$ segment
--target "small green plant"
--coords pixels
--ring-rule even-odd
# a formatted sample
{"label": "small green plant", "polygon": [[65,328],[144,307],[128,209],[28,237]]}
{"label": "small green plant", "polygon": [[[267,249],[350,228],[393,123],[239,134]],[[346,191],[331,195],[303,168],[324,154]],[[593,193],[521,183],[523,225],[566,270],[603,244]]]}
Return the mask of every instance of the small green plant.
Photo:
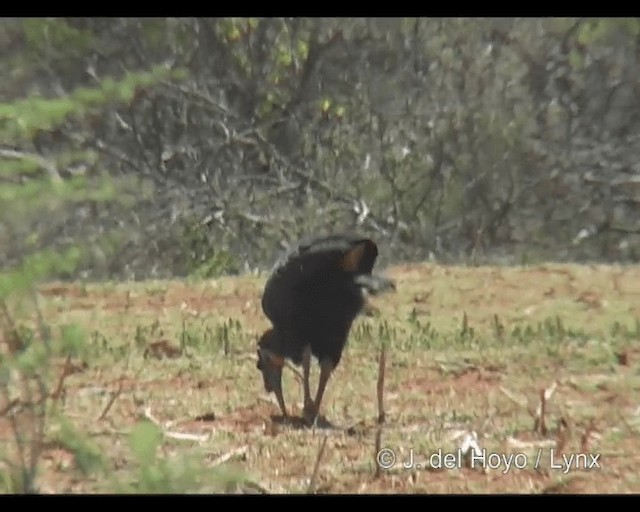
{"label": "small green plant", "polygon": [[[38,491],[37,479],[41,456],[47,445],[47,432],[54,414],[64,426],[68,426],[58,409],[64,389],[64,381],[68,373],[67,366],[84,353],[84,335],[76,325],[67,325],[54,334],[43,319],[36,302],[34,306],[38,312],[35,328],[20,325],[12,313],[6,300],[0,300],[0,331],[3,342],[0,366],[0,419],[7,422],[11,433],[8,442],[0,446],[0,460],[4,463],[0,470],[5,491],[13,493],[32,493]],[[63,435],[69,431],[62,429],[63,439],[68,440],[74,437]],[[55,369],[63,362],[62,369]],[[81,457],[80,461],[87,461]]]}
{"label": "small green plant", "polygon": [[189,453],[175,456],[168,455],[162,456],[161,446],[163,442],[163,434],[159,427],[148,421],[142,421],[135,425],[129,436],[129,445],[133,458],[133,471],[123,483],[121,478],[116,478],[115,490],[121,493],[166,494],[203,493],[215,493],[232,492],[241,490],[243,483],[249,479],[240,472],[227,471],[224,467],[207,467],[201,458]]}

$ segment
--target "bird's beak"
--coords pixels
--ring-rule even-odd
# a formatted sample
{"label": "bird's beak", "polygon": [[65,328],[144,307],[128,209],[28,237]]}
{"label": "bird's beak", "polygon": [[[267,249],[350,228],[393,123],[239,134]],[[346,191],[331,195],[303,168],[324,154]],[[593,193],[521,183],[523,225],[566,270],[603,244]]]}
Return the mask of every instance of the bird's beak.
{"label": "bird's beak", "polygon": [[360,286],[364,288],[372,295],[377,295],[385,292],[396,291],[396,284],[394,280],[383,276],[375,275],[357,275],[354,281]]}

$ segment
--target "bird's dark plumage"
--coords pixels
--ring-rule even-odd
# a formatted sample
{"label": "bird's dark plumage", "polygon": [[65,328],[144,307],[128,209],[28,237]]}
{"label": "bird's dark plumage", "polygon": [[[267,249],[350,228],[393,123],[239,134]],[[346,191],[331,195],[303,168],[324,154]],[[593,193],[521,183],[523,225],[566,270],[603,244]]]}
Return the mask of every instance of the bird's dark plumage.
{"label": "bird's dark plumage", "polygon": [[[266,391],[275,392],[284,416],[286,412],[281,387],[281,371],[285,359],[289,359],[295,364],[303,366],[305,379],[305,416],[315,419],[329,375],[340,362],[352,323],[364,305],[363,288],[374,294],[395,287],[389,279],[371,275],[379,252],[377,246],[370,238],[347,235],[332,235],[303,241],[278,261],[266,283],[262,299],[262,309],[273,326],[261,336],[258,348],[258,368],[262,371]],[[321,367],[321,374],[315,403],[311,403],[308,387],[309,360],[311,356],[317,357]]]}

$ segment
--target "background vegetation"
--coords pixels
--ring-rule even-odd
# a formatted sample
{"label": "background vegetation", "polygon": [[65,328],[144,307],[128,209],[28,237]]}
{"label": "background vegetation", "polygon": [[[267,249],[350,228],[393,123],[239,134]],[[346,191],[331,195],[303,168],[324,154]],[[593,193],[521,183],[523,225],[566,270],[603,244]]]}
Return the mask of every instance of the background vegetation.
{"label": "background vegetation", "polygon": [[[250,19],[74,19],[7,19],[1,21],[0,152],[2,203],[0,223],[1,266],[14,265],[33,249],[79,243],[88,250],[74,273],[59,272],[59,277],[136,278],[219,274],[269,268],[277,252],[303,234],[354,228],[373,234],[382,245],[394,247],[393,260],[486,261],[638,261],[640,242],[640,172],[637,168],[639,107],[638,76],[640,24],[636,19]],[[84,194],[50,198],[50,182],[69,184]],[[41,199],[36,213],[29,204],[29,196]],[[108,198],[98,184],[110,177]]]}

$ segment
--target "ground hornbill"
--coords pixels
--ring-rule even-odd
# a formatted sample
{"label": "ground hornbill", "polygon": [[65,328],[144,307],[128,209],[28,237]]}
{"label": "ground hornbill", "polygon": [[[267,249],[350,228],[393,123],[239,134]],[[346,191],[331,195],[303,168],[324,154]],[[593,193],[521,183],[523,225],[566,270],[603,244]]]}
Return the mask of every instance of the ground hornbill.
{"label": "ground hornbill", "polygon": [[[364,306],[363,289],[373,294],[396,288],[394,282],[387,278],[371,274],[378,255],[377,243],[368,238],[349,235],[333,235],[309,239],[300,243],[277,262],[266,284],[262,298],[262,308],[273,327],[262,334],[258,343],[258,359],[257,368],[261,371],[266,391],[275,393],[284,418],[288,418],[281,383],[284,360],[288,359],[303,368],[304,418],[308,424],[314,423],[318,415],[325,388],[332,372],[340,361],[353,322]],[[311,400],[309,385],[310,364],[312,355],[319,361],[320,374],[315,401]]]}

